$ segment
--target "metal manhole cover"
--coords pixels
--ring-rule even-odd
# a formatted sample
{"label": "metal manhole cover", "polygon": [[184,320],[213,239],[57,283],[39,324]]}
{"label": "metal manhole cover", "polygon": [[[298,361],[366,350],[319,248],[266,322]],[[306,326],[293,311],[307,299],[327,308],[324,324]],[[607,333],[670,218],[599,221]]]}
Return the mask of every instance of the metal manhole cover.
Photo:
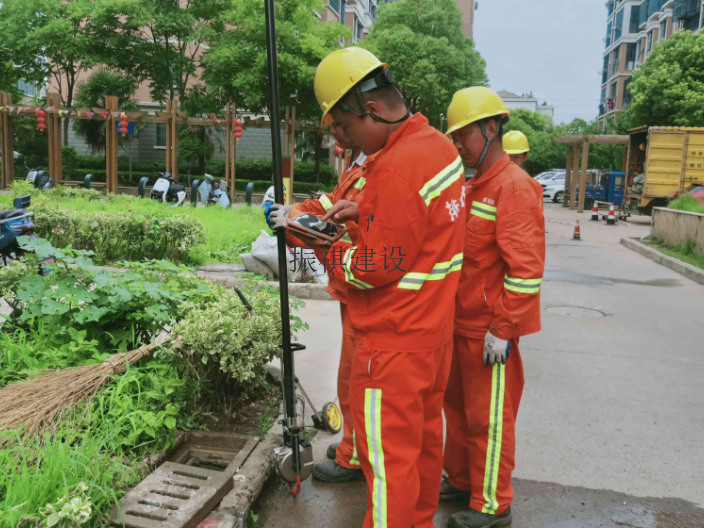
{"label": "metal manhole cover", "polygon": [[583,307],[565,306],[558,306],[556,307],[548,307],[546,311],[557,314],[575,317],[584,317],[591,318],[604,317],[606,314],[600,311],[593,309]]}

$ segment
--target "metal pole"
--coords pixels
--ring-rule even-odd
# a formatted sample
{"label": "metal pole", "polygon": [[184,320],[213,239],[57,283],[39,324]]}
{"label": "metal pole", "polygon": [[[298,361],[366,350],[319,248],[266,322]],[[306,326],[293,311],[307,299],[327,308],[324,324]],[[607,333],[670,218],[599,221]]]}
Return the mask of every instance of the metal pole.
{"label": "metal pole", "polygon": [[[282,357],[285,406],[285,425],[289,431],[283,434],[286,441],[290,440],[296,463],[299,463],[299,432],[296,427],[294,360],[291,345],[288,294],[287,269],[287,249],[285,241],[285,233],[282,229],[277,231],[278,245],[279,275],[281,313],[282,325]],[[264,0],[265,4],[268,68],[268,79],[270,91],[270,106],[272,149],[274,177],[275,203],[284,204],[281,146],[278,75],[274,7],[274,0]]]}

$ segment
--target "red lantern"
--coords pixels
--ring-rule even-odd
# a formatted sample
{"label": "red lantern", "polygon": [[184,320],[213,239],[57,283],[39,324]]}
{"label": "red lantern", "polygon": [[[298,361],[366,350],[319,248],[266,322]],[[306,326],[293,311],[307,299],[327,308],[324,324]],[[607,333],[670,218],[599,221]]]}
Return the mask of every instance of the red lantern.
{"label": "red lantern", "polygon": [[235,134],[234,134],[236,139],[241,139],[242,137],[242,133],[240,132],[235,132]]}
{"label": "red lantern", "polygon": [[242,127],[238,125],[238,126],[235,127],[235,133],[242,133],[243,129]]}
{"label": "red lantern", "polygon": [[236,126],[241,126],[239,127],[243,126],[243,121],[239,119],[236,119],[235,122]]}
{"label": "red lantern", "polygon": [[125,114],[123,113],[120,117],[120,122],[119,126],[120,126],[119,132],[123,135],[123,137],[127,135],[129,131],[128,127],[129,121],[129,117]]}
{"label": "red lantern", "polygon": [[335,154],[339,156],[340,154],[341,156],[344,152],[345,151],[341,148],[339,147],[335,149]]}
{"label": "red lantern", "polygon": [[47,128],[46,123],[46,112],[41,108],[37,108],[35,112],[35,113],[38,117],[37,118],[37,128],[40,130],[44,130]]}

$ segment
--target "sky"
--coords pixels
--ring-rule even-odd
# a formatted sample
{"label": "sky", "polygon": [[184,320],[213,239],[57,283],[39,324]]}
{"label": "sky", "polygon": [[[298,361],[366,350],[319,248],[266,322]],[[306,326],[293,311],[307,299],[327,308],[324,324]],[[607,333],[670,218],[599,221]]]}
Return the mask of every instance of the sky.
{"label": "sky", "polygon": [[607,13],[604,0],[479,0],[479,8],[475,11],[474,36],[476,47],[486,61],[490,86],[495,90],[506,90],[520,95],[531,91],[541,104],[546,101],[555,107],[554,124],[569,122],[577,117],[590,121],[597,117],[601,86],[600,70],[602,66]]}

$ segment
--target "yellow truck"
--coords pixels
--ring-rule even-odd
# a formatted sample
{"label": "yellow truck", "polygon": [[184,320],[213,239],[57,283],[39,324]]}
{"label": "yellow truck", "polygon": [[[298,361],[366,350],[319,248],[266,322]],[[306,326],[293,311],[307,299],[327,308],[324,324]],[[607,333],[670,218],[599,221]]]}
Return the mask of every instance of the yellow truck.
{"label": "yellow truck", "polygon": [[653,127],[643,126],[629,130],[630,140],[628,146],[627,186],[620,212],[626,213],[637,213],[650,215],[653,207],[666,206],[670,199],[684,193],[695,184],[704,184],[704,128],[672,127]]}

